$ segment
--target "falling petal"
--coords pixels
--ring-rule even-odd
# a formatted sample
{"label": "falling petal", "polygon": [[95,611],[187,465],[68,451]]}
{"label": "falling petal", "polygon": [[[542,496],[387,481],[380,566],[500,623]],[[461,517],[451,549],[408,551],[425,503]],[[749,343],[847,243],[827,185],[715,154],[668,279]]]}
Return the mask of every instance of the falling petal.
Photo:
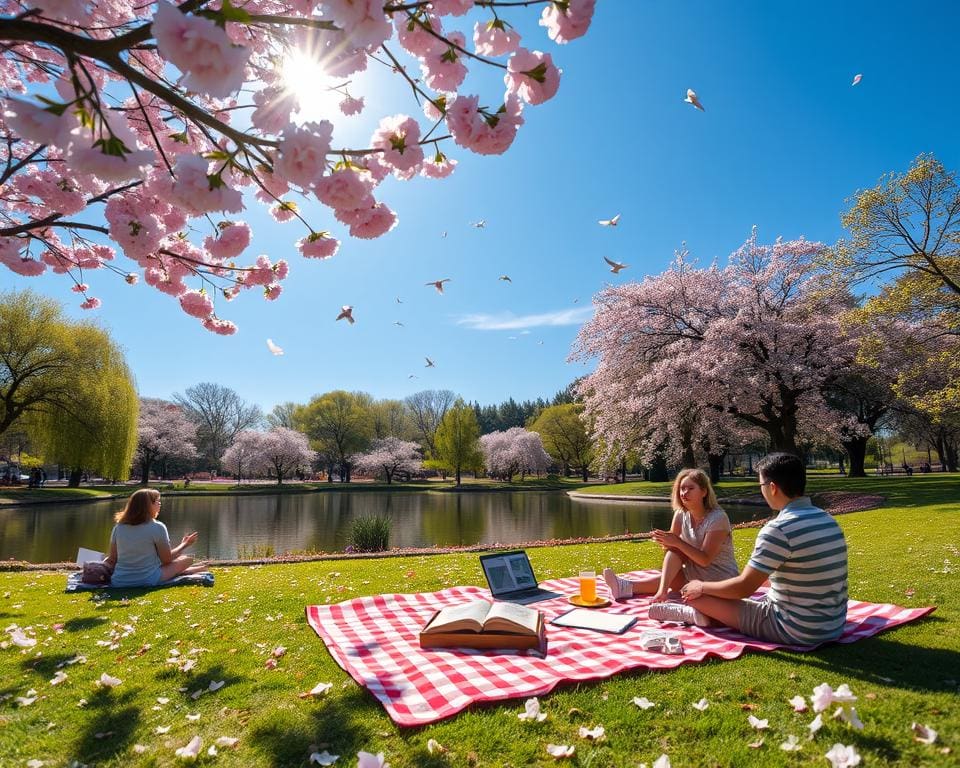
{"label": "falling petal", "polygon": [[817,732],[823,727],[822,714],[817,714],[813,721],[808,725],[808,729],[810,732],[810,738],[812,739]]}
{"label": "falling petal", "polygon": [[646,697],[634,697],[632,701],[638,707],[644,710],[657,706],[654,702],[649,701]]}
{"label": "falling petal", "polygon": [[591,729],[584,727],[580,727],[578,732],[580,737],[583,738],[598,741],[603,739],[605,735],[605,728],[601,725]]}
{"label": "falling petal", "polygon": [[802,747],[797,736],[792,735],[788,735],[787,740],[780,745],[780,749],[784,751],[798,751],[802,749]]}
{"label": "falling petal", "polygon": [[110,688],[118,686],[123,682],[119,678],[113,677],[106,673],[102,673],[98,681],[100,686]]}
{"label": "falling petal", "polygon": [[933,744],[938,739],[938,732],[925,725],[914,722],[911,727],[915,740],[925,744]]}
{"label": "falling petal", "polygon": [[321,766],[330,766],[338,760],[339,755],[332,755],[327,751],[325,750],[321,753],[315,752],[310,755],[309,762],[318,764]]}
{"label": "falling petal", "polygon": [[440,754],[445,753],[449,750],[434,739],[432,738],[427,741],[427,750],[429,754]]}
{"label": "falling petal", "polygon": [[768,719],[759,719],[752,715],[748,715],[748,720],[749,724],[754,728],[758,730],[763,730],[768,728]]}
{"label": "falling petal", "polygon": [[692,705],[696,710],[702,711],[706,710],[709,706],[709,702],[704,698],[700,698],[702,699]]}
{"label": "falling petal", "polygon": [[857,73],[854,77],[852,82],[852,86],[854,86],[860,83],[862,79],[862,74]]}
{"label": "falling petal", "polygon": [[190,761],[195,760],[199,753],[202,746],[202,742],[199,736],[195,736],[188,744],[175,750],[175,755],[181,759]]}
{"label": "falling petal", "polygon": [[570,757],[575,753],[575,746],[571,745],[565,745],[547,744],[546,750],[550,755],[556,759],[560,759]]}
{"label": "falling petal", "polygon": [[853,745],[846,746],[839,743],[835,743],[825,756],[831,763],[832,768],[851,768],[859,764],[862,758],[857,753]]}
{"label": "falling petal", "polygon": [[806,712],[808,708],[806,704],[806,700],[800,695],[797,695],[792,698],[789,701],[793,708],[795,712],[801,713]]}

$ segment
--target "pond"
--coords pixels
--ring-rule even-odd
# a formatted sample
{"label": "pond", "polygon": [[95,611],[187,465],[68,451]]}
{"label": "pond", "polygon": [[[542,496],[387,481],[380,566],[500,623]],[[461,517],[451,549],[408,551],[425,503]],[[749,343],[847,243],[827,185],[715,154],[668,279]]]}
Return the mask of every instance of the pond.
{"label": "pond", "polygon": [[[512,544],[539,540],[605,536],[669,527],[671,512],[668,503],[573,500],[562,491],[482,492],[326,492],[255,496],[165,496],[160,519],[167,525],[174,544],[186,531],[197,530],[201,536],[191,552],[200,558],[229,559],[298,552],[343,550],[352,521],[362,516],[387,515],[392,519],[390,546],[405,547],[457,546],[479,544]],[[0,559],[15,559],[38,563],[74,560],[78,546],[100,550],[108,548],[114,513],[123,507],[121,500],[78,504],[48,504],[0,510]],[[770,512],[764,507],[725,506],[733,523],[766,517]]]}

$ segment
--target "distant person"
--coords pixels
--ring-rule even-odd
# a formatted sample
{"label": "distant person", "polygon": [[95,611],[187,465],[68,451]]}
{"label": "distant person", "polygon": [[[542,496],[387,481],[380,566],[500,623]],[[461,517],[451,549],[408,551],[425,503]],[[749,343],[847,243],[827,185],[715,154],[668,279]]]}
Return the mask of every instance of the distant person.
{"label": "distant person", "polygon": [[197,532],[186,533],[178,546],[171,547],[167,527],[157,520],[161,507],[160,492],[154,489],[139,489],[130,496],[123,510],[115,516],[116,524],[112,531],[109,554],[105,562],[113,566],[111,585],[115,587],[136,587],[153,586],[183,574],[197,573],[206,570],[202,564],[193,565],[193,557],[180,554],[197,540]]}
{"label": "distant person", "polygon": [[[775,453],[764,458],[758,465],[761,492],[768,505],[780,513],[761,529],[747,565],[739,576],[719,581],[690,580],[681,590],[687,605],[675,605],[677,616],[659,620],[676,620],[708,627],[713,622],[736,629],[747,635],[775,643],[810,645],[835,640],[842,634],[847,612],[848,582],[847,547],[843,533],[835,519],[813,504],[805,493],[805,469],[801,459],[791,454]],[[769,577],[770,589],[763,600],[743,599],[753,594]]]}
{"label": "distant person", "polygon": [[603,577],[613,597],[620,600],[638,595],[653,595],[654,602],[666,600],[671,590],[679,590],[682,585],[693,579],[713,581],[735,576],[739,571],[733,551],[730,520],[719,506],[709,478],[701,469],[683,469],[677,476],[673,485],[671,499],[674,512],[670,531],[653,530],[652,537],[665,551],[661,571],[658,575],[632,580],[620,577],[610,568],[603,569]]}

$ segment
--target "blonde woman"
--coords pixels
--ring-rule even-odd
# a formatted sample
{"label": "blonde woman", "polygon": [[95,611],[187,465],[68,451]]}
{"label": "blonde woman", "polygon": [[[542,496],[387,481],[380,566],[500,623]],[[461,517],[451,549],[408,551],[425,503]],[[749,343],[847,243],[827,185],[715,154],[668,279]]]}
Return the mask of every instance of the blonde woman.
{"label": "blonde woman", "polygon": [[687,582],[693,580],[710,581],[726,579],[739,573],[732,545],[731,524],[725,512],[720,508],[708,476],[701,469],[683,469],[677,476],[673,485],[671,497],[674,514],[669,531],[654,529],[651,538],[664,549],[664,558],[660,574],[637,580],[621,578],[610,567],[603,570],[603,577],[614,599],[620,600],[638,595],[652,595],[654,604],[666,600],[671,591],[677,591]]}
{"label": "blonde woman", "polygon": [[196,541],[198,534],[193,532],[184,535],[179,545],[171,548],[169,536],[166,526],[157,520],[161,507],[160,493],[154,489],[139,489],[130,496],[123,510],[116,515],[110,543],[110,551],[106,562],[114,567],[110,585],[117,587],[134,587],[153,586],[183,574],[197,573],[206,570],[203,565],[193,565],[193,558],[180,553]]}

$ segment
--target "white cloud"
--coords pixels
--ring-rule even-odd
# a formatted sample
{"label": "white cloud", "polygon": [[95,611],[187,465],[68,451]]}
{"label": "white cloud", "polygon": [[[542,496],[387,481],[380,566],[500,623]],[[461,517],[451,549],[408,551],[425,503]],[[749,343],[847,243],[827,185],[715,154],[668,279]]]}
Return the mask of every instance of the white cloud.
{"label": "white cloud", "polygon": [[580,325],[590,319],[593,314],[593,307],[579,307],[537,314],[522,315],[518,316],[510,312],[506,312],[494,315],[490,314],[477,314],[465,315],[456,321],[458,325],[462,325],[475,330],[515,330],[539,327]]}

